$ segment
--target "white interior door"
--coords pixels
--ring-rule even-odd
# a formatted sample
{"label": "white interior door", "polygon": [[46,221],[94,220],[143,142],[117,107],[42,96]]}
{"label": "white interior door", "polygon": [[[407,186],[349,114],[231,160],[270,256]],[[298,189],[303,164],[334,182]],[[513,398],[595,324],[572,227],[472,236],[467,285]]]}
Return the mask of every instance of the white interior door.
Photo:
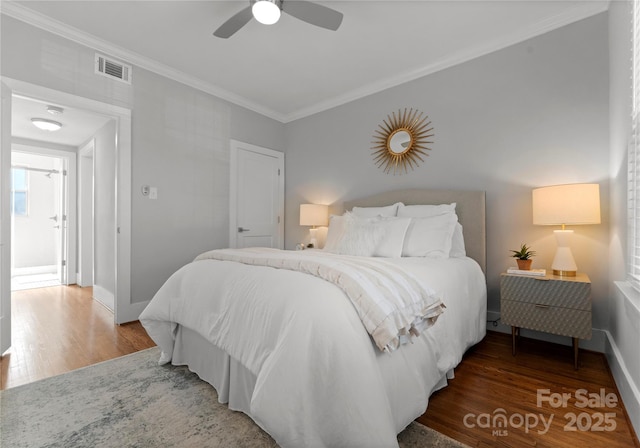
{"label": "white interior door", "polygon": [[284,248],[284,225],[283,221],[284,203],[284,154],[273,150],[232,140],[231,145],[230,247],[263,247]]}
{"label": "white interior door", "polygon": [[0,146],[0,355],[6,351],[11,345],[11,259],[11,250],[10,246],[11,236],[10,213],[10,186],[11,164],[11,89],[1,82],[0,133],[1,137]]}

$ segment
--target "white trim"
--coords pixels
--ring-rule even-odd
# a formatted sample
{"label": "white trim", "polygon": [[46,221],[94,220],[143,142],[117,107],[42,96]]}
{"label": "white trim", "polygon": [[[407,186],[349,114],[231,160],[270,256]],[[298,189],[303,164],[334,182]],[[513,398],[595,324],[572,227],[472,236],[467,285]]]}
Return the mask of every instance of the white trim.
{"label": "white trim", "polygon": [[12,135],[11,140],[13,145],[33,146],[41,148],[46,148],[75,154],[77,150],[77,147],[69,145],[61,144],[50,142],[46,142],[38,140],[18,137],[13,137]]}
{"label": "white trim", "polygon": [[610,370],[622,399],[629,418],[636,434],[640,434],[640,391],[634,381],[624,361],[624,359],[612,335],[607,331],[605,331],[607,337],[606,340],[607,345],[605,352]]}
{"label": "white trim", "polygon": [[278,248],[284,249],[284,180],[285,176],[284,167],[284,153],[267,148],[238,141],[232,139],[230,142],[230,168],[229,209],[229,242],[228,246],[232,248],[236,248],[237,208],[237,154],[239,149],[243,149],[276,158],[279,162],[278,167],[280,173],[279,178],[279,199],[278,216],[281,218],[278,226]]}
{"label": "white trim", "polygon": [[116,230],[116,282],[114,319],[118,324],[135,320],[148,301],[132,303],[131,292],[131,147],[131,110],[121,107],[14,79],[3,77],[2,81],[15,93],[37,99],[51,101],[91,111],[111,117],[116,121]]}
{"label": "white trim", "polygon": [[32,275],[45,274],[55,273],[57,270],[57,265],[48,265],[46,266],[34,266],[19,268],[14,268],[12,273],[12,277]]}
{"label": "white trim", "polygon": [[230,102],[281,122],[285,122],[286,116],[241,96],[190,75],[135,52],[131,51],[107,41],[91,35],[83,31],[46,16],[19,4],[4,1],[2,5],[1,13],[84,46],[88,47],[141,68],[145,69]]}
{"label": "white trim", "polygon": [[286,114],[281,113],[207,82],[96,37],[20,5],[4,1],[2,5],[2,13],[75,42],[95,49],[161,75],[215,96],[283,123],[294,121],[347,103],[471,60],[488,54],[608,10],[609,1],[584,2],[569,10],[491,42],[451,55],[447,58],[413,71],[402,73],[396,76],[372,83],[344,94],[333,97],[321,103]]}
{"label": "white trim", "polygon": [[0,83],[1,96],[0,119],[0,172],[0,356],[11,347],[11,238],[12,226],[10,210],[11,141],[11,119],[12,97],[11,89],[4,81]]}
{"label": "white trim", "polygon": [[285,123],[293,121],[339,106],[382,91],[423,77],[472,60],[500,50],[575,22],[603,12],[608,11],[608,2],[588,2],[563,13],[539,22],[527,28],[523,28],[510,35],[504,36],[491,42],[475,46],[466,50],[454,53],[436,62],[412,71],[404,72],[392,77],[366,85],[342,95],[330,98],[313,106],[301,109],[285,116]]}
{"label": "white trim", "polygon": [[93,289],[92,294],[93,298],[99,302],[111,311],[113,311],[115,306],[114,307],[115,301],[115,296],[111,292],[104,288],[98,285],[93,285]]}
{"label": "white trim", "polygon": [[78,193],[78,202],[77,206],[78,214],[78,237],[77,284],[82,287],[93,286],[94,270],[94,210],[93,206],[94,202],[94,184],[95,162],[94,154],[95,142],[94,137],[78,149],[78,185],[77,189]]}

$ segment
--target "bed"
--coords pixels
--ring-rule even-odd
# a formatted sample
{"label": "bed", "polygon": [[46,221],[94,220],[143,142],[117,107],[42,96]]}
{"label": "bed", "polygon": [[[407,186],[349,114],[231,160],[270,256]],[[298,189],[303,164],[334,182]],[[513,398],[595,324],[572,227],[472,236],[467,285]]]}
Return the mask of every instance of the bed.
{"label": "bed", "polygon": [[[405,237],[420,223],[433,222],[410,214],[426,209],[422,205],[454,206],[457,226],[464,233],[464,254],[453,257],[423,256],[381,257],[324,250],[286,251],[259,249],[207,251],[171,276],[139,317],[144,327],[161,349],[161,364],[185,365],[217,390],[219,401],[248,415],[283,447],[397,447],[397,434],[425,411],[431,394],[446,385],[466,350],[484,337],[486,329],[486,294],[485,192],[442,190],[400,190],[345,203],[346,214],[333,218],[326,241],[330,249],[347,237],[335,239],[338,219],[347,220],[347,228],[372,229],[409,222]],[[405,300],[402,311],[382,312],[367,301],[378,296],[383,300]],[[378,216],[379,210],[402,203],[404,218]]]}

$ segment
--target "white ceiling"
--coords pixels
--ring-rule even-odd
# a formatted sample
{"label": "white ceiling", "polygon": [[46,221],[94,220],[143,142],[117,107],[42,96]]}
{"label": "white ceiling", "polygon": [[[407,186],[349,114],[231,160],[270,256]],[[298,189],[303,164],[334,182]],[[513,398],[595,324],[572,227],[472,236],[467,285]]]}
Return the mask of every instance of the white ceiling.
{"label": "white ceiling", "polygon": [[[46,103],[36,100],[19,96],[12,96],[12,137],[16,138],[57,144],[76,148],[85,143],[111,119],[111,118],[94,113],[61,105]],[[62,128],[54,132],[40,130],[32,124],[31,118],[43,118],[56,121],[62,124]],[[63,113],[56,115],[52,115],[46,111],[49,105],[63,108]]]}
{"label": "white ceiling", "polygon": [[468,60],[606,10],[609,2],[594,0],[571,1],[557,0],[384,1],[322,1],[318,2],[342,12],[345,18],[338,32],[329,31],[305,23],[285,14],[277,24],[270,26],[261,25],[253,20],[228,40],[216,38],[211,33],[225,21],[248,4],[248,0],[220,1],[213,0],[135,1],[4,1],[3,12],[100,50],[134,65],[150,69],[286,123]]}

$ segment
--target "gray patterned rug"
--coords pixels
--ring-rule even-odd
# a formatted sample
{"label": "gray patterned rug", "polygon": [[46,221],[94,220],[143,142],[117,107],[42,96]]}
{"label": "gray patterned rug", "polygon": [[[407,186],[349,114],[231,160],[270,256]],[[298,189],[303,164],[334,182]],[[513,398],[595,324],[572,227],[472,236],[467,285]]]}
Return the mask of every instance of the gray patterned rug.
{"label": "gray patterned rug", "polygon": [[[0,392],[0,446],[5,447],[58,447],[62,448],[93,447],[247,447],[256,448],[277,447],[273,439],[242,413],[230,411],[224,404],[218,404],[216,390],[183,367],[157,366],[159,352],[157,348],[147,350],[61,375]],[[435,447],[444,448],[459,448],[463,445],[420,424],[412,423],[398,438],[401,448]]]}

